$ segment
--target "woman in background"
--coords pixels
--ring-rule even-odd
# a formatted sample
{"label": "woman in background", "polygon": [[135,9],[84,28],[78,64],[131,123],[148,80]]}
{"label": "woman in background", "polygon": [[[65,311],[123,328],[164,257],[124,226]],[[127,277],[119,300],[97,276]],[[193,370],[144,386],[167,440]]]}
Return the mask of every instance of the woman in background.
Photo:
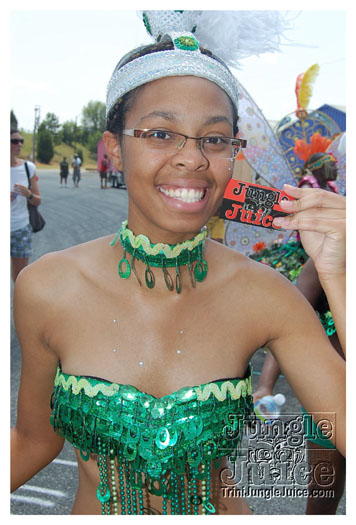
{"label": "woman in background", "polygon": [[10,159],[11,171],[11,186],[10,190],[11,210],[11,265],[12,279],[15,282],[20,271],[27,265],[32,252],[32,229],[29,222],[29,215],[27,205],[27,200],[37,207],[41,202],[41,197],[38,185],[35,166],[32,162],[26,161],[28,167],[30,184],[29,184],[24,160],[20,158],[21,150],[24,140],[17,129],[10,130],[10,139],[11,155]]}

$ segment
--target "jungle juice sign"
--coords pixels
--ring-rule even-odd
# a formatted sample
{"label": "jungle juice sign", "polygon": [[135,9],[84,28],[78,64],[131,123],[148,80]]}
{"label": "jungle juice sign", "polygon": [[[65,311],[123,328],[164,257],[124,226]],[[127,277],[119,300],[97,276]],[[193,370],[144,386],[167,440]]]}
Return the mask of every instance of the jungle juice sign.
{"label": "jungle juice sign", "polygon": [[283,200],[294,200],[294,198],[288,195],[283,191],[278,189],[231,179],[228,184],[225,190],[224,197],[219,213],[219,217],[224,219],[243,223],[270,229],[280,229],[280,227],[273,225],[273,218],[289,215],[289,213],[282,209],[279,204]]}

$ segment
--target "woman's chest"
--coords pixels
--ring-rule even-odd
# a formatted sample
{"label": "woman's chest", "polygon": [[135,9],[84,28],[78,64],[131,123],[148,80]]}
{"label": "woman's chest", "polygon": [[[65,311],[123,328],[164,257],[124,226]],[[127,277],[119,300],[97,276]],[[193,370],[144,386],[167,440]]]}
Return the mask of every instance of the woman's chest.
{"label": "woman's chest", "polygon": [[102,295],[97,301],[81,300],[68,311],[61,313],[58,317],[51,345],[60,357],[63,369],[67,373],[100,377],[119,383],[125,383],[163,395],[186,385],[200,384],[221,378],[243,376],[252,353],[258,348],[261,338],[256,329],[252,330],[245,321],[244,316],[238,315],[222,301],[217,301],[209,305],[202,296],[200,300],[164,302],[157,300],[138,302],[127,297],[118,302]]}
{"label": "woman's chest", "polygon": [[11,169],[10,176],[11,191],[13,191],[15,183],[16,184],[18,184],[26,186],[28,185],[28,181],[24,166],[25,165],[21,165],[21,166],[12,167]]}

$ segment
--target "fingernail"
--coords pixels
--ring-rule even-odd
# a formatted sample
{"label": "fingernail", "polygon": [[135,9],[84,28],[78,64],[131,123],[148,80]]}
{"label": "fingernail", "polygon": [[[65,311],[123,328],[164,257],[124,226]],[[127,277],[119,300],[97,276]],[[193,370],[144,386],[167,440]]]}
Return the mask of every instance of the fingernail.
{"label": "fingernail", "polygon": [[293,206],[293,201],[287,200],[281,200],[280,205],[283,208],[287,209],[291,209]]}
{"label": "fingernail", "polygon": [[278,226],[286,226],[288,225],[290,221],[289,217],[278,217],[274,219],[273,223]]}

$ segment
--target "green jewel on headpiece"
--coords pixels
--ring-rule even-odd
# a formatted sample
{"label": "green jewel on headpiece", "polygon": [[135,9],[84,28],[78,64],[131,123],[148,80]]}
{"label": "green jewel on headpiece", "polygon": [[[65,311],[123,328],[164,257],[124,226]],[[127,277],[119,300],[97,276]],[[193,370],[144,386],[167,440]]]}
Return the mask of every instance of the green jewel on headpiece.
{"label": "green jewel on headpiece", "polygon": [[310,164],[307,165],[307,168],[311,171],[313,171],[322,167],[325,163],[330,162],[335,162],[335,158],[334,156],[330,154],[327,154]]}
{"label": "green jewel on headpiece", "polygon": [[[203,249],[205,240],[207,233],[206,228],[198,234],[192,239],[173,245],[166,244],[162,243],[152,244],[147,236],[143,235],[139,235],[135,236],[133,232],[127,228],[127,221],[124,221],[120,229],[111,243],[111,247],[115,245],[117,239],[119,238],[124,251],[122,259],[118,262],[118,273],[120,278],[127,279],[131,274],[132,269],[140,285],[142,285],[135,268],[135,260],[142,260],[146,266],[145,277],[146,286],[151,289],[155,286],[155,277],[150,267],[157,267],[162,268],[164,280],[169,291],[174,291],[174,286],[173,279],[166,268],[175,268],[176,272],[175,277],[175,287],[177,294],[181,293],[182,285],[180,271],[180,266],[188,266],[192,286],[195,287],[196,281],[201,282],[205,279],[208,272],[208,268],[207,263],[203,257]],[[131,263],[127,258],[127,253],[131,254]]]}
{"label": "green jewel on headpiece", "polygon": [[176,48],[184,50],[189,50],[194,51],[198,49],[199,48],[199,44],[197,40],[191,35],[187,36],[181,36],[176,38],[173,42]]}

